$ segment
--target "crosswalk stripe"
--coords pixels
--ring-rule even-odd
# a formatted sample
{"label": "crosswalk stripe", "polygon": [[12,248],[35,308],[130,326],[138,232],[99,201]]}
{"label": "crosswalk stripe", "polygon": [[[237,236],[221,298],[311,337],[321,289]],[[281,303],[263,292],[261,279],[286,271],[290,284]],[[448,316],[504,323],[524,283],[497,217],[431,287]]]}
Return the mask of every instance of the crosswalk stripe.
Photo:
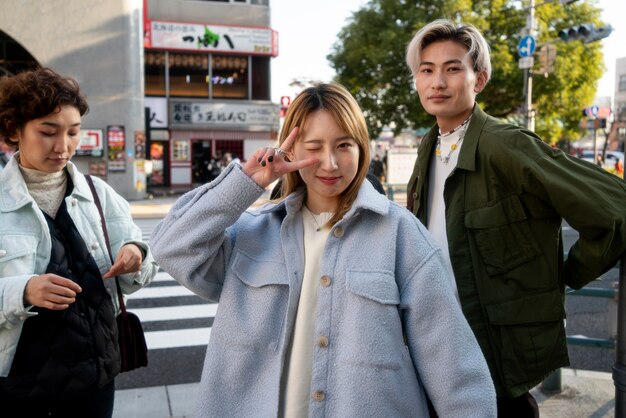
{"label": "crosswalk stripe", "polygon": [[184,347],[207,345],[210,337],[211,328],[195,328],[191,329],[186,329],[163,331],[154,331],[145,333],[146,341],[148,349],[158,349]]}
{"label": "crosswalk stripe", "polygon": [[188,305],[168,307],[146,308],[132,309],[132,312],[138,316],[142,322],[150,322],[199,318],[206,318],[215,317],[218,304],[201,304],[199,305]]}
{"label": "crosswalk stripe", "polygon": [[195,295],[193,292],[182,286],[178,285],[178,286],[149,287],[145,287],[134,293],[127,296],[128,299],[138,299],[161,298],[165,298],[169,297],[182,296]]}
{"label": "crosswalk stripe", "polygon": [[175,281],[172,277],[172,276],[167,273],[163,271],[161,271],[156,274],[152,281],[155,282],[159,282],[170,281],[175,282]]}

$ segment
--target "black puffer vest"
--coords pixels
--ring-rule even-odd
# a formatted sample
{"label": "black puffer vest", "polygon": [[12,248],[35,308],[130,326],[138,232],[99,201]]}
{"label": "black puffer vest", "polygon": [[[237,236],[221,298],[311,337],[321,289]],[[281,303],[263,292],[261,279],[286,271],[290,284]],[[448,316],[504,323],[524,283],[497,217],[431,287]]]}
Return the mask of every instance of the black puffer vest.
{"label": "black puffer vest", "polygon": [[[64,200],[54,220],[45,213],[52,240],[51,258],[46,273],[52,273],[72,280],[80,285],[82,290],[67,310],[56,311],[35,307],[33,311],[39,313],[25,321],[9,376],[0,383],[5,391],[16,397],[27,399],[61,399],[97,389],[109,382],[120,372],[120,358],[114,309],[110,296],[106,290],[99,269],[69,215]],[[68,178],[68,192],[74,187]]]}

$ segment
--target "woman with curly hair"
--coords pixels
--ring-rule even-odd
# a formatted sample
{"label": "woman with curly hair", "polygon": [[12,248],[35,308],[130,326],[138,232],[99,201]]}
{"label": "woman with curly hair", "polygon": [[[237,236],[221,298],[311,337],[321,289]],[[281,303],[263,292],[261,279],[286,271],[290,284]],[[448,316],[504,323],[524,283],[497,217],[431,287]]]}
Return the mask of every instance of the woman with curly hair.
{"label": "woman with curly hair", "polygon": [[81,118],[89,109],[76,81],[44,68],[0,79],[0,140],[17,150],[0,175],[0,401],[3,416],[46,417],[111,417],[113,408],[115,376],[120,372],[120,356],[117,338],[116,316],[119,310],[115,276],[123,293],[131,293],[148,284],[156,273],[156,266],[146,244],[141,241],[141,231],[130,218],[128,203],[101,179],[92,178],[107,224],[114,264],[110,261],[97,207],[86,179],[70,161],[79,143]]}

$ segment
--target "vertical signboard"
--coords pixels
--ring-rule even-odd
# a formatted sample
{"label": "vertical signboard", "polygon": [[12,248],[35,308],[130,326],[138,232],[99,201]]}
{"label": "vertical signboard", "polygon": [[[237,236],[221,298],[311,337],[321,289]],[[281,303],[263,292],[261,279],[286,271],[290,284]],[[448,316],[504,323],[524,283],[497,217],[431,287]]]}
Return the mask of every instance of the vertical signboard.
{"label": "vertical signboard", "polygon": [[125,135],[124,126],[118,125],[109,125],[107,128],[108,163],[108,170],[112,172],[126,171],[125,141]]}

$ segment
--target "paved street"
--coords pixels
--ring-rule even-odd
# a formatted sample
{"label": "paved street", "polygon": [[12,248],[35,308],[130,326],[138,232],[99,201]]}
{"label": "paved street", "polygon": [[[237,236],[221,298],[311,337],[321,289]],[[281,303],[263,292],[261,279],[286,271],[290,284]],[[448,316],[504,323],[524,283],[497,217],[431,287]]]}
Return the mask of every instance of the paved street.
{"label": "paved street", "polygon": [[[116,380],[116,389],[123,389],[199,382],[203,361],[213,319],[217,308],[217,304],[210,304],[180,285],[166,272],[160,271],[150,285],[127,298],[127,308],[139,316],[143,325],[149,350],[149,367],[121,374]],[[143,218],[134,220],[142,230],[143,240],[148,240],[152,231],[160,219],[156,218]]]}

